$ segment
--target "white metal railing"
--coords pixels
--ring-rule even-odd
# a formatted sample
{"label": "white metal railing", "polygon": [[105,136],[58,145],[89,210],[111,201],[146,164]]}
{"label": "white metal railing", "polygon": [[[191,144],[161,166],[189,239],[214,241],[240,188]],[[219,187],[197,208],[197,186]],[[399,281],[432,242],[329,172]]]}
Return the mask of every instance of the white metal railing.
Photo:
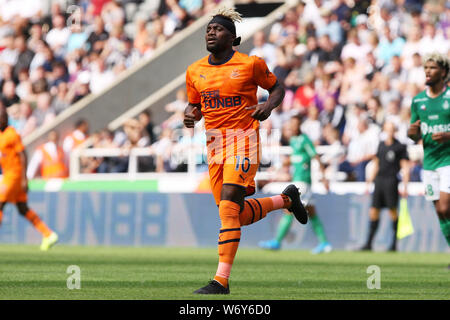
{"label": "white metal railing", "polygon": [[[149,156],[157,157],[158,155],[151,147],[126,149],[116,148],[79,148],[72,151],[70,158],[70,179],[75,180],[117,179],[127,179],[131,180],[142,179],[157,179],[163,176],[172,175],[173,177],[178,176],[182,178],[187,175],[192,177],[198,175],[197,166],[206,162],[206,146],[192,145],[187,145],[183,147],[174,148],[170,155],[172,160],[179,163],[187,163],[187,172],[138,172],[138,157]],[[80,173],[80,157],[128,157],[128,170],[124,173]],[[292,151],[289,146],[270,146],[262,148],[262,153],[265,158],[275,159],[277,157],[290,155]],[[421,145],[408,145],[408,153],[411,159],[421,159],[423,156],[423,151]],[[258,171],[256,179],[271,179],[272,173],[263,171]],[[316,150],[319,155],[326,153],[329,146],[317,146]],[[312,170],[318,172],[318,164],[312,164]],[[197,160],[203,159],[202,163]],[[160,154],[159,156],[169,156]]]}

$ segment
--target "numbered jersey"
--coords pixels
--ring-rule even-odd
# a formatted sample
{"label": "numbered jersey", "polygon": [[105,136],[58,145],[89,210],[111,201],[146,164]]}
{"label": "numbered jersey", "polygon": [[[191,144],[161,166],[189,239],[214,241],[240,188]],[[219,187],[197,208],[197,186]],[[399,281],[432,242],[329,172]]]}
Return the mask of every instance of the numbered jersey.
{"label": "numbered jersey", "polygon": [[427,94],[425,90],[414,97],[411,107],[411,124],[419,120],[421,121],[421,132],[423,141],[424,157],[423,165],[425,170],[434,170],[441,167],[450,165],[450,142],[443,143],[439,143],[432,140],[432,134],[440,132],[450,132],[450,88],[447,87],[437,98],[430,98]]}

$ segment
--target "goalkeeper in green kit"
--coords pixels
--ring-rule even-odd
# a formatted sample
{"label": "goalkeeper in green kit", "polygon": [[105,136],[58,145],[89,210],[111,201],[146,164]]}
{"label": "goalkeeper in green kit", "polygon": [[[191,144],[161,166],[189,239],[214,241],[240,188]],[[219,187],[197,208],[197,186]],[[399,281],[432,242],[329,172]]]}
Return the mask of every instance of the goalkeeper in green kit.
{"label": "goalkeeper in green kit", "polygon": [[[290,144],[292,151],[290,161],[294,170],[292,182],[299,190],[301,194],[301,200],[308,213],[310,222],[314,232],[320,243],[312,250],[312,254],[327,253],[333,249],[326,237],[322,223],[316,213],[315,207],[313,203],[311,187],[311,160],[315,159],[319,162],[323,177],[322,181],[327,191],[329,190],[328,182],[325,178],[325,166],[322,164],[313,144],[306,134],[302,134],[300,130],[301,120],[295,116],[290,119],[289,124],[292,135],[290,139]],[[291,213],[285,210],[285,213],[282,217],[279,223],[275,239],[260,242],[259,246],[264,249],[275,250],[279,250],[283,240],[288,233],[294,218]]]}
{"label": "goalkeeper in green kit", "polygon": [[423,181],[425,185],[425,196],[427,200],[433,201],[439,220],[441,230],[449,246],[450,246],[450,89],[447,85],[449,73],[449,60],[443,55],[435,53],[424,58],[424,67],[427,88],[413,98],[411,108],[411,124],[408,130],[408,136],[416,142],[422,139],[423,143],[424,156],[423,163]]}

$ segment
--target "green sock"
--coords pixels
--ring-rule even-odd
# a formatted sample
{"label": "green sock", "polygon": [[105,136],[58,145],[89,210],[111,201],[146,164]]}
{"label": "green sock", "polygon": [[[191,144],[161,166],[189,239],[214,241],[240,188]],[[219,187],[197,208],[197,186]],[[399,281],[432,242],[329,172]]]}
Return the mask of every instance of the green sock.
{"label": "green sock", "polygon": [[289,230],[293,220],[293,215],[291,214],[283,214],[283,216],[280,220],[279,224],[278,224],[276,240],[280,243],[281,243],[284,238],[287,234]]}
{"label": "green sock", "polygon": [[312,217],[310,217],[310,219],[314,233],[315,233],[320,243],[322,243],[327,242],[327,241],[323,226],[318,216],[316,215]]}
{"label": "green sock", "polygon": [[450,247],[450,220],[446,219],[439,219],[440,227],[443,234],[446,239],[447,242]]}

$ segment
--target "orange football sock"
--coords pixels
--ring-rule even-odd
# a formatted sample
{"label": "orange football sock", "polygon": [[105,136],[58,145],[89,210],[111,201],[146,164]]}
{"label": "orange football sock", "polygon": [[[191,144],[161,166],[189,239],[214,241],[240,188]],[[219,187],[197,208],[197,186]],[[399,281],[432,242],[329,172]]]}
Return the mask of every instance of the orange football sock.
{"label": "orange football sock", "polygon": [[0,209],[0,225],[2,223],[3,213],[2,209],[1,211]]}
{"label": "orange football sock", "polygon": [[33,210],[29,209],[26,214],[25,217],[44,237],[48,237],[52,232],[47,226]]}
{"label": "orange football sock", "polygon": [[214,279],[219,282],[226,288],[228,285],[228,280],[233,262],[238,248],[241,234],[241,231],[239,218],[240,206],[234,202],[226,200],[221,200],[219,204],[219,214],[221,221],[221,226],[218,243],[219,265]]}
{"label": "orange football sock", "polygon": [[291,202],[288,196],[282,194],[277,196],[262,198],[254,198],[245,200],[244,210],[240,213],[240,222],[242,226],[251,224],[258,221],[262,219],[271,211],[290,207]]}

